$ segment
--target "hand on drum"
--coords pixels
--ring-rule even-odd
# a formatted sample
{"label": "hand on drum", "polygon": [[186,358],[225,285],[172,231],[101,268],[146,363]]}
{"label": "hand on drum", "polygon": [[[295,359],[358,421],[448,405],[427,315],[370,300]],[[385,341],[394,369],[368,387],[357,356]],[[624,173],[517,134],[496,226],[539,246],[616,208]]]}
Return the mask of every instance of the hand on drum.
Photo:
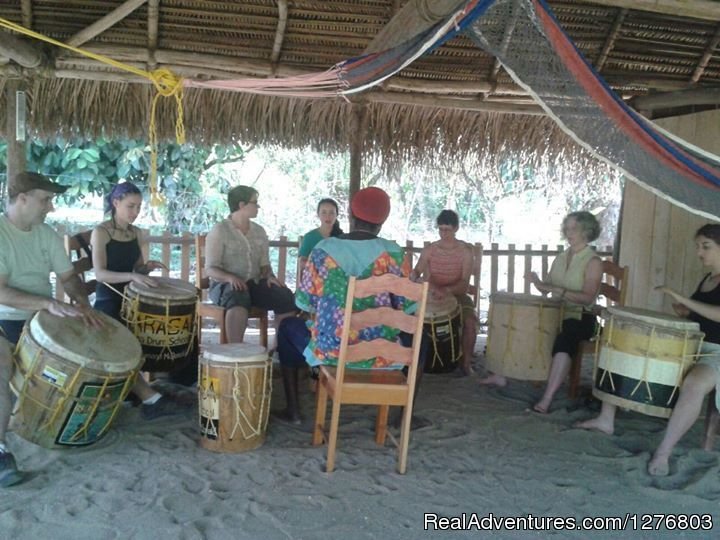
{"label": "hand on drum", "polygon": [[132,281],[139,285],[143,285],[148,287],[153,288],[158,286],[158,282],[153,278],[140,273],[132,273]]}
{"label": "hand on drum", "polygon": [[446,287],[432,286],[429,291],[430,295],[430,300],[438,302],[444,300],[447,296],[451,294],[449,289],[450,288]]}
{"label": "hand on drum", "polygon": [[690,310],[682,303],[685,298],[677,292],[669,287],[663,285],[657,286],[654,290],[667,294],[677,301],[672,304],[673,309],[678,315],[678,316],[687,318],[690,314]]}
{"label": "hand on drum", "polygon": [[268,287],[275,286],[281,287],[283,286],[281,282],[274,276],[271,276],[267,278],[267,283]]}
{"label": "hand on drum", "polygon": [[541,292],[547,292],[547,287],[545,287],[536,272],[528,272],[524,275],[524,279],[528,281],[532,284]]}
{"label": "hand on drum", "polygon": [[52,314],[61,317],[70,317],[81,318],[86,325],[99,329],[104,327],[105,324],[98,312],[88,306],[78,305],[73,305],[63,302],[53,300],[49,304],[47,310]]}
{"label": "hand on drum", "polygon": [[168,270],[168,268],[162,263],[158,261],[149,261],[144,264],[144,270],[148,273],[158,269],[164,270]]}
{"label": "hand on drum", "polygon": [[677,315],[684,318],[688,318],[691,312],[687,307],[682,304],[678,303],[672,303],[672,306],[674,310]]}

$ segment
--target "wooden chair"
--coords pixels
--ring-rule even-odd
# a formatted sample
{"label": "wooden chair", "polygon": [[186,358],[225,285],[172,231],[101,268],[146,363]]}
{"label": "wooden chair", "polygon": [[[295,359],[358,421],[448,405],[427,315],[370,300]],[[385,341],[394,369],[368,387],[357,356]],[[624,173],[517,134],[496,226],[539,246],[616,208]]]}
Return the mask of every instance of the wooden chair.
{"label": "wooden chair", "polygon": [[483,247],[481,243],[471,244],[468,243],[468,246],[471,250],[473,254],[473,267],[468,287],[467,294],[470,295],[474,302],[475,310],[478,321],[480,320],[480,292],[481,290],[480,283],[482,264]]}
{"label": "wooden chair", "polygon": [[64,240],[65,248],[72,261],[73,266],[75,273],[77,273],[84,285],[85,290],[88,296],[95,292],[97,282],[95,279],[87,280],[85,273],[93,268],[93,264],[91,252],[89,245],[92,230],[87,230],[74,235],[65,235]]}
{"label": "wooden chair", "polygon": [[[618,306],[624,306],[627,294],[627,288],[626,286],[629,273],[629,266],[622,267],[609,260],[602,261],[602,269],[603,275],[600,287],[599,296],[603,296],[611,303]],[[570,384],[569,389],[569,398],[574,399],[578,398],[583,355],[588,354],[594,354],[596,346],[594,340],[584,340],[580,342],[578,349],[572,361],[569,377]]]}
{"label": "wooden chair", "polygon": [[[375,428],[377,444],[384,445],[387,435],[398,449],[398,472],[403,475],[406,470],[409,439],[414,393],[427,295],[428,283],[413,283],[409,279],[387,274],[361,280],[350,278],[345,306],[352,306],[354,299],[388,292],[417,302],[417,309],[413,316],[387,306],[356,312],[346,309],[337,368],[321,365],[316,401],[316,412],[312,443],[318,446],[325,439],[328,443],[326,471],[331,473],[334,469],[336,447],[341,404],[378,405],[378,410]],[[404,347],[398,343],[381,339],[349,345],[350,331],[373,326],[381,323],[413,335],[412,348]],[[363,370],[347,368],[346,363],[380,356],[407,365],[407,377],[402,370]],[[404,410],[399,441],[387,430],[389,406],[403,406]],[[333,401],[329,434],[325,437],[325,419],[328,397]]]}
{"label": "wooden chair", "polygon": [[[209,278],[204,275],[205,259],[205,249],[206,235],[202,234],[195,237],[196,268],[196,286],[201,292],[201,297],[198,303],[198,340],[201,341],[202,318],[205,317],[213,319],[217,324],[220,330],[220,343],[223,344],[227,343],[227,334],[225,322],[226,309],[207,300],[207,291],[209,288]],[[261,345],[266,348],[268,347],[268,314],[266,310],[255,308],[251,308],[249,314],[249,318],[255,318],[259,319],[260,325],[260,337]]]}

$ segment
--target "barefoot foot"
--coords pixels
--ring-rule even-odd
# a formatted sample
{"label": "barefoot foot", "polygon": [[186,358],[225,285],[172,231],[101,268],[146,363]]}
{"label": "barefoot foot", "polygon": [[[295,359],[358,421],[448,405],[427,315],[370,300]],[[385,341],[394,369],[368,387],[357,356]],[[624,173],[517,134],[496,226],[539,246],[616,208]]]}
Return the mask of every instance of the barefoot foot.
{"label": "barefoot foot", "polygon": [[613,435],[614,431],[614,423],[611,422],[609,423],[598,417],[591,419],[574,423],[573,427],[578,429],[582,429],[596,431],[603,433],[607,435]]}
{"label": "barefoot foot", "polygon": [[648,463],[647,470],[649,475],[654,476],[667,476],[669,473],[669,464],[667,456],[653,456],[651,460]]}
{"label": "barefoot foot", "polygon": [[507,384],[507,378],[503,376],[496,374],[492,374],[479,380],[478,383],[481,385],[493,385],[501,387],[505,387]]}
{"label": "barefoot foot", "polygon": [[548,412],[548,407],[545,406],[540,403],[537,403],[532,406],[532,411],[539,414],[547,414]]}

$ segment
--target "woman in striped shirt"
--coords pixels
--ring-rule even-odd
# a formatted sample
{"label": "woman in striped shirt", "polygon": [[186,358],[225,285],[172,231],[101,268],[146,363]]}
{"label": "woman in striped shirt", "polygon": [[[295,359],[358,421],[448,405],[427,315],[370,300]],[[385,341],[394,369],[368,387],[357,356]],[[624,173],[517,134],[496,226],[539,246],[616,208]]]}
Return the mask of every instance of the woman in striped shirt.
{"label": "woman in striped shirt", "polygon": [[477,334],[477,321],[474,303],[467,293],[468,286],[473,264],[472,246],[456,238],[456,234],[459,228],[458,214],[451,210],[443,210],[436,219],[440,240],[431,244],[423,250],[415,268],[411,273],[411,279],[423,278],[429,281],[430,289],[430,296],[429,300],[439,302],[448,295],[455,296],[462,309],[463,318],[462,337],[462,361],[461,368],[465,375],[473,374],[471,363]]}

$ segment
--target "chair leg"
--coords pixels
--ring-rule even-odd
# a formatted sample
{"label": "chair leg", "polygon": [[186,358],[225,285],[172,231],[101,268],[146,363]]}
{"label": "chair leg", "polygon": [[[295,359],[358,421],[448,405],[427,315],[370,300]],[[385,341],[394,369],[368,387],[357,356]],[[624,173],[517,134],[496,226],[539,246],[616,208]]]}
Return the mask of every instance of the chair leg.
{"label": "chair leg", "polygon": [[324,374],[321,374],[321,378],[318,382],[316,396],[316,410],[313,433],[312,444],[314,446],[318,446],[323,443],[326,412],[327,406],[327,389],[325,386]]}
{"label": "chair leg", "polygon": [[578,350],[572,358],[569,376],[569,397],[572,399],[577,399],[579,395],[580,380],[584,347],[582,343],[578,346]]}
{"label": "chair leg", "polygon": [[389,409],[389,405],[382,405],[378,407],[378,413],[376,419],[376,423],[375,430],[376,434],[375,441],[379,446],[384,446],[386,440],[388,419]]}
{"label": "chair leg", "polygon": [[412,409],[413,407],[408,404],[404,408],[402,424],[398,448],[398,472],[401,474],[405,474],[407,465],[407,458],[409,442],[409,438],[412,420]]}
{"label": "chair leg", "polygon": [[267,315],[265,315],[260,317],[260,336],[261,346],[267,349],[268,347],[268,319]]}
{"label": "chair leg", "polygon": [[708,396],[708,400],[705,421],[702,448],[707,451],[711,451],[713,450],[718,428],[720,425],[720,414],[716,406],[716,392],[712,391]]}
{"label": "chair leg", "polygon": [[337,399],[333,399],[333,405],[331,413],[330,431],[328,439],[327,460],[326,472],[333,472],[335,464],[335,454],[336,450],[339,425],[339,420],[341,404]]}

